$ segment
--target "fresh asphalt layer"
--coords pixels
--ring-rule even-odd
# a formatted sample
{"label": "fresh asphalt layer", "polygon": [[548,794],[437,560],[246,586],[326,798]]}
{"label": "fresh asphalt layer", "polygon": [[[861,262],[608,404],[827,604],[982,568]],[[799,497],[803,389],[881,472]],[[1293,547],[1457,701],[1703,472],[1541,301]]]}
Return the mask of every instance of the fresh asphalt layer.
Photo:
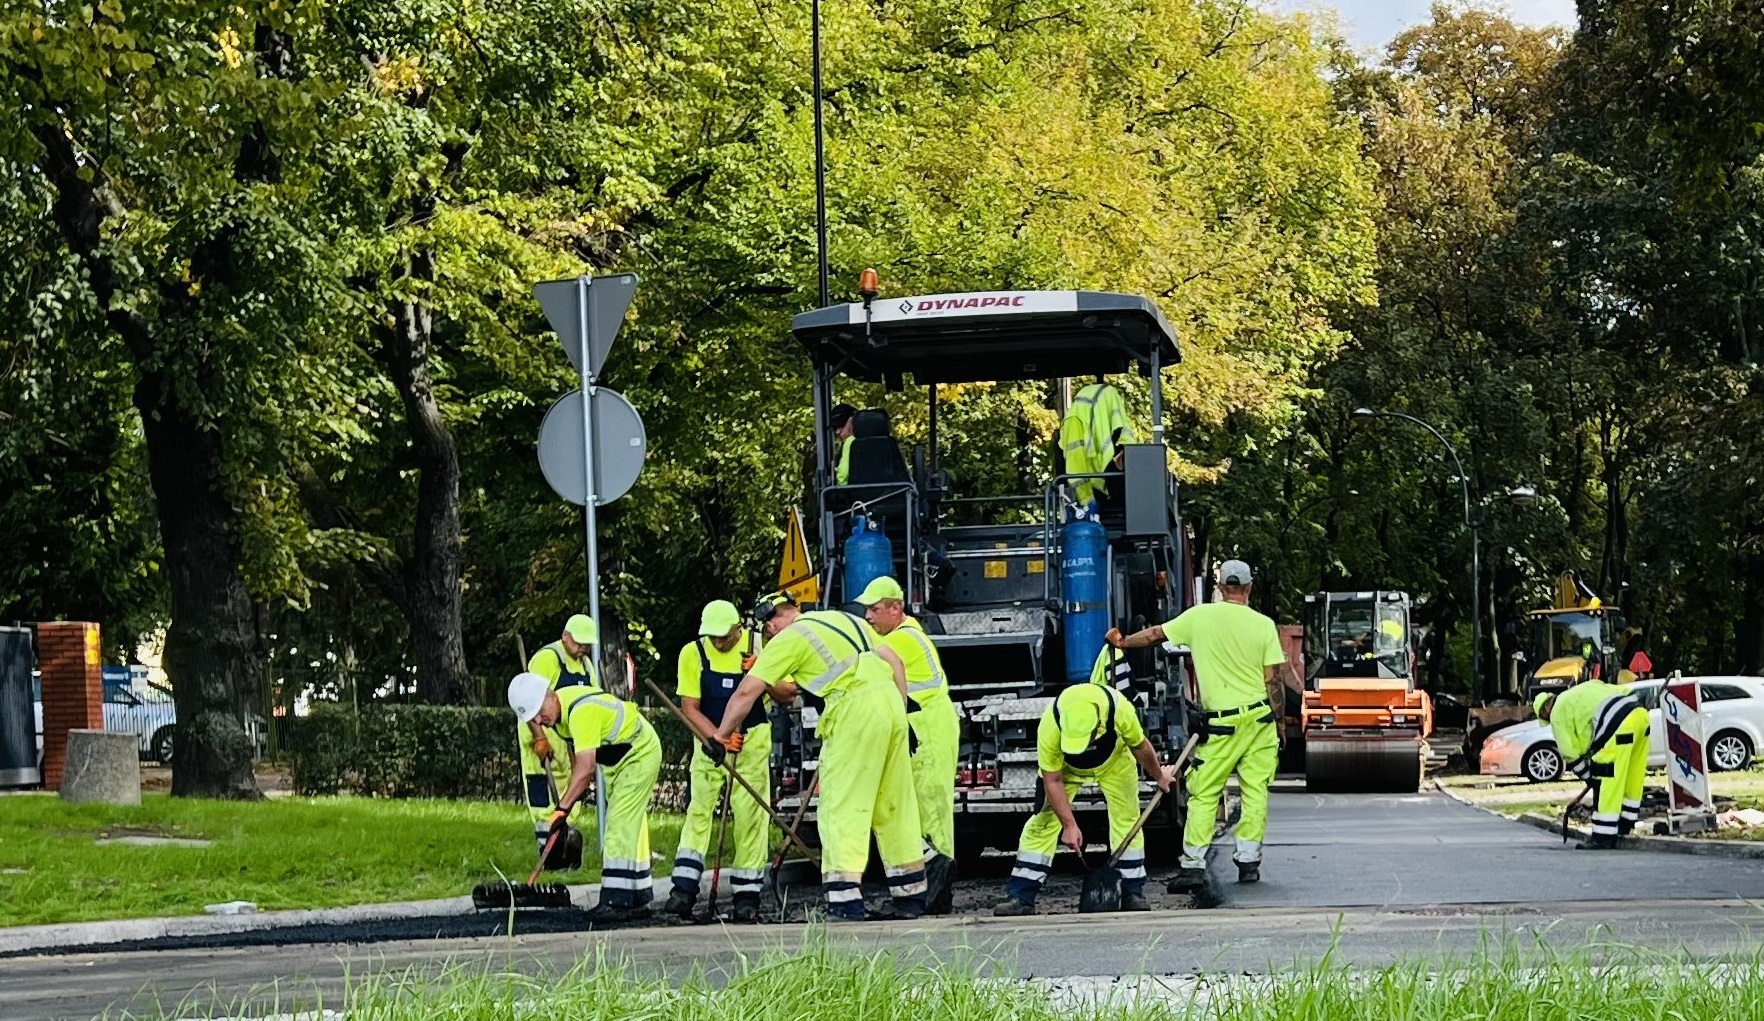
{"label": "fresh asphalt layer", "polygon": [[[1764,873],[1758,862],[1647,851],[1581,852],[1542,831],[1498,818],[1435,794],[1403,796],[1314,795],[1286,789],[1276,793],[1261,885],[1238,886],[1219,846],[1221,910],[1101,916],[967,917],[835,927],[809,937],[860,948],[894,947],[946,956],[981,953],[1002,974],[1037,977],[1268,971],[1330,959],[1371,968],[1404,960],[1465,958],[1493,941],[1527,953],[1578,950],[1592,944],[1651,947],[1708,959],[1749,954],[1764,943]],[[467,967],[556,973],[601,950],[662,973],[733,967],[739,956],[770,947],[793,947],[806,937],[803,925],[740,927],[713,926],[523,933],[517,936],[304,943],[286,946],[139,950],[0,960],[0,1019],[85,1018],[109,1011],[154,1012],[156,1005],[190,1016],[207,1016],[218,1005],[254,1013],[336,1002],[348,976]],[[430,919],[417,921],[429,936],[446,929]],[[314,932],[317,940],[348,937]]]}

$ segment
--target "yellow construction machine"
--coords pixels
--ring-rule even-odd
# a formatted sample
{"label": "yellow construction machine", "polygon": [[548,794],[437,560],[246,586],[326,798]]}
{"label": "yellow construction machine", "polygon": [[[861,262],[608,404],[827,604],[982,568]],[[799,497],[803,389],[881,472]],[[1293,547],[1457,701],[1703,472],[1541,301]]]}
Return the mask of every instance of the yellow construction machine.
{"label": "yellow construction machine", "polygon": [[1636,678],[1619,655],[1628,632],[1626,620],[1615,608],[1607,607],[1576,571],[1566,571],[1557,578],[1553,606],[1528,613],[1529,650],[1515,654],[1516,667],[1507,694],[1487,705],[1471,709],[1464,748],[1467,762],[1477,763],[1481,745],[1489,734],[1532,717],[1531,703],[1540,692],[1559,692],[1584,679],[1598,678],[1626,684]]}
{"label": "yellow construction machine", "polygon": [[1425,739],[1432,731],[1433,715],[1430,697],[1415,685],[1415,652],[1411,638],[1408,595],[1394,591],[1316,593],[1306,596],[1304,632],[1305,684],[1302,712],[1307,789],[1415,792],[1421,783],[1425,760]]}

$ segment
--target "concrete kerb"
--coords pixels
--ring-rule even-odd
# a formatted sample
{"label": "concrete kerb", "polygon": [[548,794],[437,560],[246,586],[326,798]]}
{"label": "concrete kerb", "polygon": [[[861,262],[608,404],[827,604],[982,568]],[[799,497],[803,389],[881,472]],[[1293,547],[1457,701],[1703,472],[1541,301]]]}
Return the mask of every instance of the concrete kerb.
{"label": "concrete kerb", "polygon": [[[267,911],[237,915],[211,916],[207,915],[58,924],[0,929],[0,956],[84,946],[104,946],[182,937],[215,937],[266,930],[327,925],[355,925],[426,918],[469,916],[477,913],[469,896],[431,900],[399,902],[325,909]],[[599,884],[568,886],[573,902],[580,907],[591,905],[598,899]]]}
{"label": "concrete kerb", "polygon": [[[1621,846],[1629,848],[1741,860],[1764,860],[1764,842],[1731,840],[1714,840],[1648,835],[1633,835],[1621,839]],[[1524,813],[1515,819],[1468,799],[1435,780],[1433,786],[1439,792],[1460,803],[1500,818],[1507,819],[1557,835],[1563,835],[1564,826],[1559,818],[1532,812]],[[1569,824],[1566,828],[1568,837],[1584,840],[1590,836],[1590,829]]]}

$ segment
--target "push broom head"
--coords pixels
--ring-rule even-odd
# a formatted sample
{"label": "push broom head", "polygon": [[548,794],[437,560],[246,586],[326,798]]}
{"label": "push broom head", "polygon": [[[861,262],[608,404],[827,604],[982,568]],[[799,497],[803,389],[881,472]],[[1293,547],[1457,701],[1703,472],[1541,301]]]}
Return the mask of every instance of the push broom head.
{"label": "push broom head", "polygon": [[472,890],[472,900],[475,908],[481,910],[501,910],[529,908],[570,908],[574,906],[569,891],[563,883],[539,884],[496,882],[480,884]]}

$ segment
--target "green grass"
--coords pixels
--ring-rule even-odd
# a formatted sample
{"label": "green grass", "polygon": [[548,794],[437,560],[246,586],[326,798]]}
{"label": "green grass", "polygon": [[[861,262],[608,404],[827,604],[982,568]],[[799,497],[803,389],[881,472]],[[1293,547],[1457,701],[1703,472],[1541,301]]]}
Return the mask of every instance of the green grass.
{"label": "green grass", "polygon": [[[525,808],[509,804],[431,800],[379,800],[348,797],[275,799],[252,803],[207,801],[148,794],[140,807],[65,804],[54,796],[16,796],[0,799],[0,926],[203,913],[204,905],[235,900],[255,901],[261,911],[461,896],[500,871],[524,881],[537,854]],[[678,816],[651,816],[651,834],[658,875],[671,864],[681,822]],[[97,838],[131,833],[208,839],[210,847],[97,845]],[[592,811],[586,813],[585,869],[548,877],[579,884],[599,879]]]}
{"label": "green grass", "polygon": [[[1352,970],[1328,963],[1273,976],[1017,981],[1009,964],[973,957],[940,962],[914,951],[888,951],[867,955],[810,942],[802,948],[748,956],[731,972],[669,977],[625,965],[604,949],[560,977],[458,968],[440,974],[409,972],[356,981],[339,1001],[318,1004],[354,1019],[488,1021],[601,1019],[771,1021],[1169,1021],[1614,1021],[1754,1018],[1764,1000],[1764,976],[1757,956],[1727,965],[1700,964],[1667,954],[1602,947],[1569,957],[1495,950],[1458,962],[1409,963],[1373,970]],[[268,1002],[258,996],[206,1016],[258,1016],[312,1005]],[[164,1010],[165,1018],[205,1016],[187,1004]]]}

